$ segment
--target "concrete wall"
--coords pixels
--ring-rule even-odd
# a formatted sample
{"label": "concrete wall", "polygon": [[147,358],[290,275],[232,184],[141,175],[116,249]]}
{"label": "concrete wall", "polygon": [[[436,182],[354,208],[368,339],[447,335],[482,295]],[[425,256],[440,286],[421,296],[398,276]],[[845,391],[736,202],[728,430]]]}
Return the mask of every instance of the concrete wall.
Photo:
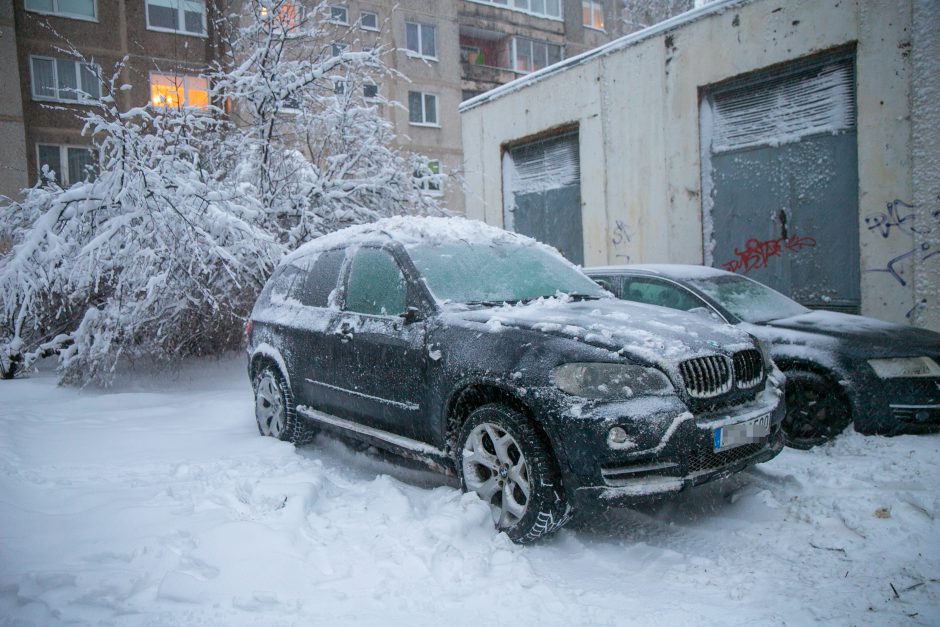
{"label": "concrete wall", "polygon": [[[856,44],[859,178],[859,224],[845,226],[860,229],[862,313],[884,319],[940,326],[937,320],[922,313],[928,305],[914,306],[930,290],[936,299],[936,273],[919,272],[916,299],[913,265],[914,233],[908,228],[893,228],[887,238],[864,220],[885,213],[888,204],[898,199],[912,205],[923,193],[912,188],[912,0],[895,3],[876,0],[792,0],[787,3],[755,0],[714,3],[697,17],[627,45],[611,44],[608,52],[467,108],[462,113],[468,216],[502,225],[501,151],[504,145],[560,125],[577,124],[580,129],[581,174],[586,265],[637,262],[703,262],[699,105],[702,88],[739,75],[842,46]],[[923,108],[936,107],[937,65],[919,70],[924,85],[934,85],[932,96],[919,86]],[[937,38],[936,15],[928,16],[934,25],[918,26],[924,38]],[[920,13],[936,13],[936,5],[928,0],[913,0]],[[922,149],[935,159],[940,142],[934,140]],[[899,257],[894,266],[900,277],[877,271]],[[916,263],[940,265],[940,255]],[[936,191],[930,191],[922,202],[936,202]]]}
{"label": "concrete wall", "polygon": [[[4,154],[0,162],[0,196],[18,200],[22,189],[28,185],[25,139],[25,131],[21,96],[17,90],[8,87],[20,85],[20,72],[17,53],[13,6],[12,0],[0,0],[0,84],[8,86],[0,98],[0,145]],[[4,244],[0,243],[0,251]]]}

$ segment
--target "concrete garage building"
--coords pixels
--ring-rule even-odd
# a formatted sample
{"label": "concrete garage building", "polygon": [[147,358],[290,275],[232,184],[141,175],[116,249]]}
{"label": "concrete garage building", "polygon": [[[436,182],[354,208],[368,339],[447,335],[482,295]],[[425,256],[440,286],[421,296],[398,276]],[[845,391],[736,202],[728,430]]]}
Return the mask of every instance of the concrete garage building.
{"label": "concrete garage building", "polygon": [[736,271],[766,282],[811,307],[837,309],[940,330],[940,13],[934,0],[720,0],[467,100],[461,106],[468,216],[534,236],[558,247],[573,261],[586,265],[650,262],[703,263]]}

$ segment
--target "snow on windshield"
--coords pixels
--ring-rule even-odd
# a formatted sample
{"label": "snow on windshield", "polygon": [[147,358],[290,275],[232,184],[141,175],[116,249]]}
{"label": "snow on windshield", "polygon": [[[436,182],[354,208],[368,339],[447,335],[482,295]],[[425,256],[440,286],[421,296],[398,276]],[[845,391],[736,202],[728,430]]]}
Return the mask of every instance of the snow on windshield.
{"label": "snow on windshield", "polygon": [[690,280],[690,283],[715,300],[740,319],[749,322],[761,322],[808,313],[810,310],[778,292],[745,277],[724,275],[719,277],[696,279]]}
{"label": "snow on windshield", "polygon": [[473,244],[453,241],[444,243],[422,244],[410,247],[408,251],[418,270],[425,279],[430,290],[438,300],[464,303],[487,302],[515,302],[553,296],[558,293],[583,295],[598,298],[606,297],[605,291],[557,254],[539,248],[512,243]]}

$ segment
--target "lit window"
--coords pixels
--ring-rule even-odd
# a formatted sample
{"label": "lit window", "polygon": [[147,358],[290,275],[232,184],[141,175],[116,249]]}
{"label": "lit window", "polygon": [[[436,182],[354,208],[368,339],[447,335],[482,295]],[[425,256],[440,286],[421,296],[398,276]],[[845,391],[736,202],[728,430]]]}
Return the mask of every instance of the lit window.
{"label": "lit window", "polygon": [[298,10],[294,2],[285,1],[271,11],[267,6],[260,7],[260,17],[266,19],[272,13],[275,17],[274,22],[278,27],[288,31],[294,30],[299,25]]}
{"label": "lit window", "polygon": [[150,78],[151,88],[151,103],[157,107],[183,107],[206,108],[209,104],[208,79],[203,77],[159,74],[151,74]]}
{"label": "lit window", "polygon": [[147,28],[151,30],[179,32],[194,35],[204,35],[206,31],[206,13],[204,0],[146,0],[146,12]]}
{"label": "lit window", "polygon": [[100,99],[100,68],[96,65],[78,62],[74,60],[32,56],[30,59],[32,92],[33,98],[39,100],[69,101],[87,103]]}
{"label": "lit window", "polygon": [[88,19],[92,20],[96,19],[96,0],[26,0],[25,7],[27,11],[50,14],[65,17],[80,19]]}
{"label": "lit window", "polygon": [[348,15],[346,7],[342,6],[330,6],[330,21],[339,24],[348,24]]}
{"label": "lit window", "polygon": [[376,13],[363,11],[360,14],[360,25],[363,30],[370,30],[375,31],[379,30],[378,25],[378,16]]}
{"label": "lit window", "polygon": [[595,0],[582,0],[582,15],[583,25],[587,27],[599,30],[604,30],[604,21],[603,4]]}
{"label": "lit window", "polygon": [[97,176],[97,163],[93,150],[86,147],[82,147],[46,144],[37,144],[37,165],[40,172],[44,166],[62,188],[86,180],[94,180]]}
{"label": "lit window", "polygon": [[562,49],[559,45],[522,38],[513,38],[512,43],[512,51],[513,67],[515,71],[526,73],[538,70],[558,62],[562,60]]}
{"label": "lit window", "polygon": [[436,59],[436,27],[431,25],[406,22],[406,47],[411,55],[432,59]]}
{"label": "lit window", "polygon": [[409,109],[409,123],[416,125],[438,126],[437,105],[437,95],[420,92],[409,91],[408,95]]}

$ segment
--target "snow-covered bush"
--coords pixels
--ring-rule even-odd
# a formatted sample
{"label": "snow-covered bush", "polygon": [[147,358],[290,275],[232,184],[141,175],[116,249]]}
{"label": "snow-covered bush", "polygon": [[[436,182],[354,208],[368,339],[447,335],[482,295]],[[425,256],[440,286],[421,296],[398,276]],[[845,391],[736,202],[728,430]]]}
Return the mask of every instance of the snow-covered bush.
{"label": "snow-covered bush", "polygon": [[43,181],[25,192],[24,200],[0,208],[0,230],[13,240],[13,248],[0,263],[0,366],[7,377],[44,355],[58,352],[64,381],[107,382],[119,357],[155,357],[164,359],[212,352],[237,344],[243,318],[265,277],[282,252],[268,232],[258,226],[261,207],[248,189],[243,190],[204,166],[202,155],[218,144],[225,127],[213,113],[149,106],[121,112],[108,96],[87,113],[85,131],[93,137],[99,150],[98,177],[62,189],[47,171]]}

